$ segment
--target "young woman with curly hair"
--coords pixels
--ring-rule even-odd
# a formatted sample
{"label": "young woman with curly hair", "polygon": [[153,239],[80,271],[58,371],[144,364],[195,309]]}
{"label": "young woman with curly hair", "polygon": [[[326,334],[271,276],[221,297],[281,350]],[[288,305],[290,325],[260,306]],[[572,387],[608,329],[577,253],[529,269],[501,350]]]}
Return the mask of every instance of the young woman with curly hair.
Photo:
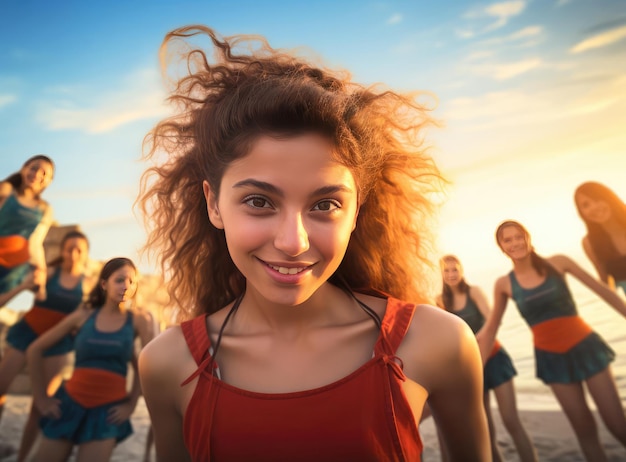
{"label": "young woman with curly hair", "polygon": [[[178,114],[158,124],[147,139],[148,154],[157,164],[147,171],[140,200],[150,232],[148,249],[158,254],[182,323],[163,332],[140,355],[141,382],[153,425],[158,460],[347,461],[420,460],[422,448],[417,426],[426,400],[439,424],[452,461],[489,461],[488,433],[482,403],[482,372],[477,346],[471,330],[458,318],[426,304],[429,193],[436,190],[439,174],[422,146],[422,128],[431,121],[413,96],[356,84],[347,75],[316,66],[293,53],[272,49],[261,37],[221,37],[205,26],[190,26],[173,31],[164,38],[163,57],[183,46],[183,75],[177,80],[169,99],[177,105]],[[197,45],[201,38],[208,39],[210,48]]]}

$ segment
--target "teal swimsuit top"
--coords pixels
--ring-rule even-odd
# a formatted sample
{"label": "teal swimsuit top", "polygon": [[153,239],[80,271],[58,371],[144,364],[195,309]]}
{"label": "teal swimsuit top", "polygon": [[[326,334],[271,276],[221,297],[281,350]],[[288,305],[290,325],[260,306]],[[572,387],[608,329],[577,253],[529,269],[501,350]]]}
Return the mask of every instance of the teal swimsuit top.
{"label": "teal swimsuit top", "polygon": [[483,327],[485,321],[484,317],[473,300],[468,293],[466,299],[466,304],[461,310],[455,311],[450,312],[458,316],[466,322],[470,327],[475,334]]}
{"label": "teal swimsuit top", "polygon": [[11,194],[6,199],[3,205],[0,209],[0,236],[7,236],[18,235],[28,239],[37,226],[41,221],[43,217],[43,211],[40,207],[28,208],[19,203],[15,194]]}
{"label": "teal swimsuit top", "polygon": [[573,316],[577,315],[577,310],[573,299],[564,279],[553,270],[548,269],[545,281],[535,288],[529,289],[525,289],[520,286],[512,270],[509,274],[513,298],[521,315],[525,320],[529,326],[560,317]]}
{"label": "teal swimsuit top", "polygon": [[95,323],[99,310],[95,310],[82,326],[75,338],[75,368],[96,368],[113,372],[126,376],[128,362],[133,358],[134,344],[133,314],[128,310],[126,322],[120,329],[114,332],[102,332],[97,329]]}
{"label": "teal swimsuit top", "polygon": [[68,314],[74,311],[80,304],[83,298],[83,277],[81,277],[78,283],[74,288],[68,289],[60,285],[61,268],[57,268],[51,277],[47,279],[46,288],[46,300],[35,300],[35,306]]}

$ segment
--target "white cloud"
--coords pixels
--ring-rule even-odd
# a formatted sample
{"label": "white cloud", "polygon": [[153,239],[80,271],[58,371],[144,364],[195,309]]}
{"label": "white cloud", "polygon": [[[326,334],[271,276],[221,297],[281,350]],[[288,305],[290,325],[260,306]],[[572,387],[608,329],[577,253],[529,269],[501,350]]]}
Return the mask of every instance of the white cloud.
{"label": "white cloud", "polygon": [[626,95],[616,90],[626,85],[626,77],[618,76],[611,80],[599,82],[584,92],[578,87],[564,86],[557,91],[552,89],[548,92],[534,92],[519,90],[500,91],[487,93],[478,97],[470,97],[458,98],[450,101],[443,107],[445,120],[463,122],[464,131],[471,132],[478,130],[491,130],[505,126],[527,125],[544,126],[548,122],[601,112],[619,103],[626,101]]}
{"label": "white cloud", "polygon": [[395,13],[397,14],[393,14],[390,18],[387,19],[386,24],[391,25],[397,24],[403,21],[403,17],[401,14]]}
{"label": "white cloud", "polygon": [[469,71],[477,75],[492,77],[497,80],[506,80],[528,72],[542,66],[542,61],[538,58],[529,58],[524,60],[507,63],[486,63],[486,64],[470,66]]}
{"label": "white cloud", "polygon": [[486,33],[503,27],[508,23],[510,19],[522,13],[526,6],[526,0],[512,0],[502,2],[494,3],[482,8],[472,10],[465,14],[464,17],[471,20],[478,19],[487,18],[492,21],[481,30],[477,32],[465,30],[464,32],[465,38],[470,38],[474,36]]}
{"label": "white cloud", "polygon": [[529,26],[512,33],[509,37],[510,40],[516,40],[525,39],[538,36],[542,34],[543,30],[542,26]]}
{"label": "white cloud", "polygon": [[83,85],[73,91],[68,91],[69,86],[59,87],[55,89],[58,96],[56,100],[51,99],[41,104],[37,118],[48,130],[78,130],[90,133],[102,133],[111,131],[125,124],[144,119],[158,118],[167,114],[167,108],[163,103],[165,95],[159,84],[159,76],[156,71],[140,70],[129,75],[118,85],[103,91],[86,90]]}
{"label": "white cloud", "polygon": [[496,21],[486,28],[486,30],[494,30],[502,27],[506,25],[511,17],[513,17],[521,13],[524,9],[526,5],[525,1],[519,0],[513,0],[504,2],[495,3],[485,8],[485,12],[488,16],[496,18]]}
{"label": "white cloud", "polygon": [[0,108],[2,108],[9,105],[14,102],[17,101],[17,96],[12,94],[0,94]]}
{"label": "white cloud", "polygon": [[484,46],[491,46],[505,44],[505,43],[522,42],[521,45],[526,47],[530,45],[539,43],[543,35],[543,27],[539,26],[527,26],[508,35],[490,38],[480,41],[477,45]]}
{"label": "white cloud", "polygon": [[570,53],[578,53],[597,48],[599,48],[611,45],[626,38],[626,25],[601,32],[580,42],[570,49]]}

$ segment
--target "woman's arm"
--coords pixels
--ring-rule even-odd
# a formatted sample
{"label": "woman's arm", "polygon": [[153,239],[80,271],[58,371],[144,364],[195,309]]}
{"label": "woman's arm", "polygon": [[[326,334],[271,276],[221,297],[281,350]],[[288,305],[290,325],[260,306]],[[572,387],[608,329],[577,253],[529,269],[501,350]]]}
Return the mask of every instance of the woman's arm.
{"label": "woman's arm", "polygon": [[[53,221],[53,214],[52,207],[46,203],[44,214],[42,219],[29,238],[29,242],[30,262],[36,267],[44,271],[45,275],[47,272],[45,254],[43,243]],[[46,298],[46,290],[45,283],[40,284],[36,295],[37,299],[42,300]]]}
{"label": "woman's arm", "polygon": [[185,402],[183,395],[187,389],[195,387],[195,381],[181,388],[181,383],[194,372],[195,362],[191,356],[184,340],[180,327],[173,327],[166,330],[146,346],[139,355],[139,372],[142,389],[151,420],[157,457],[158,461],[192,461],[184,444],[183,427],[183,418]]}
{"label": "woman's arm", "polygon": [[476,335],[476,338],[480,349],[481,357],[485,363],[493,347],[499,327],[502,321],[507,304],[510,297],[510,281],[507,276],[503,276],[497,279],[494,288],[494,304],[493,309],[489,314],[483,326]]}
{"label": "woman's arm", "polygon": [[34,290],[38,285],[45,284],[45,273],[38,268],[33,268],[25,277],[20,284],[16,286],[7,292],[0,294],[0,307],[4,306],[12,299],[24,290]]}
{"label": "woman's arm", "polygon": [[599,260],[592,247],[588,236],[585,236],[582,241],[582,246],[584,251],[588,258],[591,262],[596,270],[598,274],[599,279],[603,282],[609,285],[611,289],[615,289],[614,285],[614,281],[609,276],[606,270],[604,263]]}
{"label": "woman's arm", "polygon": [[13,187],[11,183],[5,181],[1,181],[3,182],[0,182],[0,209],[3,206],[8,196],[12,193],[13,189]]}
{"label": "woman's arm", "polygon": [[442,450],[447,456],[447,460],[452,462],[481,461],[491,461],[491,455],[488,429],[483,403],[483,370],[479,352],[474,335],[469,327],[462,319],[440,310],[436,313],[431,313],[435,308],[420,306],[413,320],[409,334],[415,343],[409,347],[419,349],[423,354],[416,353],[415,368],[405,362],[407,376],[423,386],[428,392],[428,406],[441,434]]}
{"label": "woman's arm", "polygon": [[[109,422],[119,425],[130,418],[135,409],[141,393],[137,355],[134,351],[131,363],[133,370],[131,390],[128,395],[128,400],[111,408],[108,417]],[[152,319],[150,315],[142,310],[133,310],[133,324],[136,336],[140,341],[142,349],[153,337]]]}
{"label": "woman's arm", "polygon": [[620,296],[606,284],[594,278],[570,258],[563,255],[557,255],[548,259],[553,266],[562,273],[568,273],[575,277],[621,314],[626,317],[626,304]]}
{"label": "woman's arm", "polygon": [[491,313],[491,310],[488,303],[487,299],[483,291],[477,286],[470,286],[469,291],[469,295],[476,304],[480,312],[486,320],[488,319]]}
{"label": "woman's arm", "polygon": [[53,327],[47,331],[31,344],[27,350],[27,359],[31,377],[33,397],[33,401],[43,416],[55,418],[60,417],[60,410],[58,405],[58,401],[48,396],[46,388],[47,385],[44,376],[43,355],[44,351],[51,347],[59,341],[65,336],[81,326],[90,314],[91,310],[81,306],[67,316]]}

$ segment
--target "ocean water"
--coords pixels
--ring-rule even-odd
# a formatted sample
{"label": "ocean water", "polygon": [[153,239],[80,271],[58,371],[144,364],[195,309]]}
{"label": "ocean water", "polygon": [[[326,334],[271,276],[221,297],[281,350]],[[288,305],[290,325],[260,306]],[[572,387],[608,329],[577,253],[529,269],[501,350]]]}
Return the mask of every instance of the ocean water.
{"label": "ocean water", "polygon": [[[578,307],[579,314],[611,347],[616,352],[616,357],[611,366],[622,402],[626,406],[626,318],[584,286],[576,281],[569,277],[568,284]],[[535,364],[532,343],[532,336],[530,330],[520,315],[513,301],[509,301],[497,338],[507,350],[512,358],[519,375],[515,379],[515,386],[518,393],[531,394],[539,397],[542,395],[551,396],[552,394],[548,386],[535,377]],[[589,398],[589,402],[592,408],[594,403]]]}

